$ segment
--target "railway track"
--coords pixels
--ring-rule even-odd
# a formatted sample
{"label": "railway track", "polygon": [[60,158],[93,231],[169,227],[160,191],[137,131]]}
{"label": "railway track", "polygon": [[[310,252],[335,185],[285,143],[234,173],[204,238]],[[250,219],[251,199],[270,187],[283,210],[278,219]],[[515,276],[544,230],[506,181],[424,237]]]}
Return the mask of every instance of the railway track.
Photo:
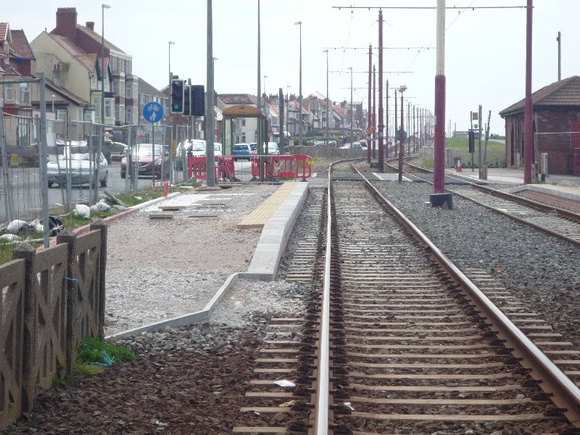
{"label": "railway track", "polygon": [[[516,221],[575,244],[580,244],[580,215],[574,211],[575,206],[570,206],[571,210],[557,206],[550,202],[540,202],[546,196],[536,195],[521,196],[468,181],[463,177],[455,177],[447,175],[447,179],[460,181],[464,187],[450,188],[446,186],[446,191],[477,204]],[[422,174],[431,173],[431,171],[406,162],[404,167],[412,174]],[[559,204],[563,205],[564,201],[560,199]]]}
{"label": "railway track", "polygon": [[[436,247],[411,239],[412,224],[400,222],[401,215],[388,213],[359,182],[341,181],[333,183],[332,216],[325,227],[332,238],[326,241],[326,254],[332,252],[332,261],[327,257],[325,277],[317,283],[308,303],[307,318],[276,319],[271,323],[273,340],[268,341],[256,368],[257,378],[248,391],[249,406],[242,409],[243,416],[234,433],[324,433],[347,434],[386,433],[486,433],[506,431],[510,433],[578,433],[572,421],[578,425],[579,398],[576,386],[518,329],[470,282],[464,283],[464,275],[436,255]],[[520,321],[523,330],[550,345],[556,358],[566,359],[567,344],[553,336],[545,326],[520,314],[516,303],[505,309]],[[495,289],[494,297],[504,305],[512,302],[503,298],[501,289]],[[574,375],[576,365],[572,361],[568,373]],[[482,272],[481,284],[490,284]]]}

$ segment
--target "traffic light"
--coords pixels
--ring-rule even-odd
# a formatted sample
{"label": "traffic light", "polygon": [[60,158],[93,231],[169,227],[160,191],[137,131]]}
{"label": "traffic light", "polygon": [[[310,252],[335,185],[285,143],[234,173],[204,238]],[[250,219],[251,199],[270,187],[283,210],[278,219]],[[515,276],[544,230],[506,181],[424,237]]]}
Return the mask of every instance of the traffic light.
{"label": "traffic light", "polygon": [[183,113],[184,97],[184,81],[177,79],[173,79],[171,83],[171,113]]}
{"label": "traffic light", "polygon": [[468,147],[469,153],[474,153],[475,149],[475,133],[473,130],[469,130],[468,133]]}
{"label": "traffic light", "polygon": [[191,88],[191,115],[196,116],[205,116],[205,106],[204,89],[204,85],[192,85]]}
{"label": "traffic light", "polygon": [[183,108],[183,115],[188,116],[191,114],[191,86],[189,85],[184,85],[184,89]]}

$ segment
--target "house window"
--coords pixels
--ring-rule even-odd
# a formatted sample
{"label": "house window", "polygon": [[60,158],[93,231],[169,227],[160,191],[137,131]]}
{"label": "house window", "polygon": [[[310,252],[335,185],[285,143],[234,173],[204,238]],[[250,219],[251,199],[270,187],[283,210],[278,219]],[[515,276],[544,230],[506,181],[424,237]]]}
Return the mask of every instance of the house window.
{"label": "house window", "polygon": [[[126,110],[126,118],[125,120],[127,124],[132,124],[132,109],[131,107],[127,107]],[[129,89],[128,87],[127,89]]]}
{"label": "house window", "polygon": [[99,114],[100,112],[100,101],[101,103],[100,97],[93,97],[92,104],[93,109],[95,112],[98,108]]}
{"label": "house window", "polygon": [[29,88],[27,84],[25,83],[21,83],[20,86],[20,104],[25,105],[30,105],[30,97]]}
{"label": "house window", "polygon": [[113,100],[111,99],[105,99],[105,118],[109,118],[113,116]]}
{"label": "house window", "polygon": [[11,84],[7,84],[5,87],[5,98],[7,102],[13,102],[14,100],[13,92],[13,88]]}

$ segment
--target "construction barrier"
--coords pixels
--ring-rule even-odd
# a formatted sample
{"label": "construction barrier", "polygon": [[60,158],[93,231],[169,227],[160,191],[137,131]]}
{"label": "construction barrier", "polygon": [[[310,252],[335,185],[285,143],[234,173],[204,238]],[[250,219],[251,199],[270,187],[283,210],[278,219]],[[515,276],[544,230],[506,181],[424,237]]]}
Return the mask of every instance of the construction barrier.
{"label": "construction barrier", "polygon": [[[259,156],[255,155],[251,157],[251,174],[254,179],[260,178],[260,159],[264,158],[264,177],[269,178],[307,178],[312,176],[312,158],[307,155],[273,155]],[[234,181],[238,181],[235,175],[235,160],[233,156],[220,156],[215,158],[215,179],[225,178]],[[187,162],[188,164],[188,177],[200,180],[206,180],[206,157],[189,157]]]}
{"label": "construction barrier", "polygon": [[[311,164],[312,160],[310,156],[304,155],[268,155],[262,157],[265,159],[264,166],[264,176],[267,178],[306,178],[311,176]],[[253,178],[259,178],[260,174],[260,156],[253,156],[251,169]]]}
{"label": "construction barrier", "polygon": [[[207,174],[206,157],[188,157],[188,179],[193,177],[199,180],[206,180]],[[222,178],[222,165],[220,165],[218,160],[222,157],[215,157],[215,175],[216,179]]]}
{"label": "construction barrier", "polygon": [[312,173],[312,158],[307,155],[297,155],[295,156],[297,163],[296,178],[301,178],[303,179],[311,177]]}

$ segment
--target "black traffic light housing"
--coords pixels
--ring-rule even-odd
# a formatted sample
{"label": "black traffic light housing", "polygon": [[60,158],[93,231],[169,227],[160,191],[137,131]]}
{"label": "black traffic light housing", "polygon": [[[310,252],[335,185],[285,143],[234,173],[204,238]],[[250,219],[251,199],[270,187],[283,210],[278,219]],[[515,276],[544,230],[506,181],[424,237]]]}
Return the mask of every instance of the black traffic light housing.
{"label": "black traffic light housing", "polygon": [[469,153],[474,153],[475,151],[475,133],[473,130],[469,130],[468,133],[468,147]]}
{"label": "black traffic light housing", "polygon": [[184,80],[174,79],[171,82],[171,113],[183,113],[184,107]]}
{"label": "black traffic light housing", "polygon": [[189,85],[184,85],[184,89],[183,110],[183,115],[188,116],[191,114],[191,86]]}
{"label": "black traffic light housing", "polygon": [[204,85],[192,85],[191,88],[191,116],[205,116],[205,106]]}

